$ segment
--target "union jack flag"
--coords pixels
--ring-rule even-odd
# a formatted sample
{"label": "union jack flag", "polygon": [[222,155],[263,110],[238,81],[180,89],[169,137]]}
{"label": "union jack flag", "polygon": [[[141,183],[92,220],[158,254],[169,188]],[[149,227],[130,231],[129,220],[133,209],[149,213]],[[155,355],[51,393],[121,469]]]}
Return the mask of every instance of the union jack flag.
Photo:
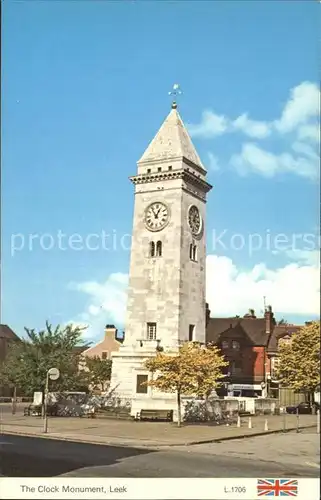
{"label": "union jack flag", "polygon": [[262,496],[271,497],[294,497],[298,495],[298,481],[289,479],[258,479],[257,488],[257,494],[260,498]]}

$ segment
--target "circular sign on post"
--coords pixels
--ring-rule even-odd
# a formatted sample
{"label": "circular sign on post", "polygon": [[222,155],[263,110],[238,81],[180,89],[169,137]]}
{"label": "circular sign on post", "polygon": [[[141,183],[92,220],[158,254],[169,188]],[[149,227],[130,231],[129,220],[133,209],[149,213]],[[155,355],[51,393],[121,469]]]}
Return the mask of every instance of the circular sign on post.
{"label": "circular sign on post", "polygon": [[52,368],[48,370],[48,374],[50,379],[53,380],[57,380],[59,378],[60,374],[59,370],[56,368]]}

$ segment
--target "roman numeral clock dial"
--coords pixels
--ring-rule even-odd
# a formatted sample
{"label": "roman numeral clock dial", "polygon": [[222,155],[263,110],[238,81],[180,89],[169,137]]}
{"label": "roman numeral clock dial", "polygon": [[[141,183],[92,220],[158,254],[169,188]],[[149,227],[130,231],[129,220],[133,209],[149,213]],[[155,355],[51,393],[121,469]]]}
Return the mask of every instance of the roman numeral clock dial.
{"label": "roman numeral clock dial", "polygon": [[160,202],[154,202],[146,208],[145,213],[145,224],[148,230],[153,231],[159,231],[163,229],[167,225],[169,221],[169,216],[170,216],[168,207],[164,203]]}

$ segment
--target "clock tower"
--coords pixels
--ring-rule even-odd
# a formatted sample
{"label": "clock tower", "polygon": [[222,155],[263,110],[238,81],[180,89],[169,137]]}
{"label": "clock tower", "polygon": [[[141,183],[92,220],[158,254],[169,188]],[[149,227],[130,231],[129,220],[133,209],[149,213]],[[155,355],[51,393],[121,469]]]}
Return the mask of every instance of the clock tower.
{"label": "clock tower", "polygon": [[127,312],[124,342],[119,351],[113,354],[111,389],[120,396],[132,401],[132,414],[142,408],[164,406],[159,393],[144,384],[149,376],[144,366],[145,359],[156,355],[157,351],[176,352],[181,344],[187,341],[205,342],[206,300],[205,296],[206,236],[206,194],[211,188],[206,179],[206,171],[193,145],[174,102],[171,111],[137,164],[137,174],[130,179],[135,187],[135,201],[128,292]]}

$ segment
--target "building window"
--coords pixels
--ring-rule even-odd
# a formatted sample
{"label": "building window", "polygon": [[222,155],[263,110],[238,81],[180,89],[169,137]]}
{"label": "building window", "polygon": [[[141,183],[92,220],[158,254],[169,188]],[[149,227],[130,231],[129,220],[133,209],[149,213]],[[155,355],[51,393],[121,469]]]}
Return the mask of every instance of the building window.
{"label": "building window", "polygon": [[233,339],[232,344],[232,348],[236,350],[239,350],[240,349],[240,345],[238,341],[234,341]]}
{"label": "building window", "polygon": [[162,168],[160,167],[158,167],[158,172],[161,172]]}
{"label": "building window", "polygon": [[169,166],[168,169],[170,172],[172,170],[172,166]]}
{"label": "building window", "polygon": [[190,342],[194,341],[194,337],[195,325],[189,325],[189,342]]}
{"label": "building window", "polygon": [[277,357],[272,357],[271,360],[271,376],[272,380],[277,380],[278,376],[279,362],[279,358]]}
{"label": "building window", "polygon": [[231,360],[229,369],[231,374],[234,375],[241,375],[242,373],[242,363],[239,361],[232,361]]}
{"label": "building window", "polygon": [[150,242],[149,247],[149,255],[150,257],[154,257],[155,255],[155,244],[152,240],[152,242]]}
{"label": "building window", "polygon": [[152,322],[154,323],[147,323],[147,339],[150,340],[156,340],[156,323]]}
{"label": "building window", "polygon": [[106,360],[108,357],[108,353],[106,352],[102,352],[101,358],[103,359],[101,360]]}
{"label": "building window", "polygon": [[223,341],[222,344],[222,349],[228,349],[229,347],[229,342],[227,341]]}
{"label": "building window", "polygon": [[149,167],[147,170],[147,173],[151,173],[151,169]]}
{"label": "building window", "polygon": [[136,382],[136,393],[143,394],[147,394],[148,390],[148,386],[147,384],[148,380],[148,376],[146,375],[137,375]]}
{"label": "building window", "polygon": [[157,257],[161,257],[162,255],[162,243],[161,241],[157,241],[156,246],[156,255]]}
{"label": "building window", "polygon": [[195,262],[197,261],[197,249],[196,245],[192,244],[190,244],[190,259]]}

